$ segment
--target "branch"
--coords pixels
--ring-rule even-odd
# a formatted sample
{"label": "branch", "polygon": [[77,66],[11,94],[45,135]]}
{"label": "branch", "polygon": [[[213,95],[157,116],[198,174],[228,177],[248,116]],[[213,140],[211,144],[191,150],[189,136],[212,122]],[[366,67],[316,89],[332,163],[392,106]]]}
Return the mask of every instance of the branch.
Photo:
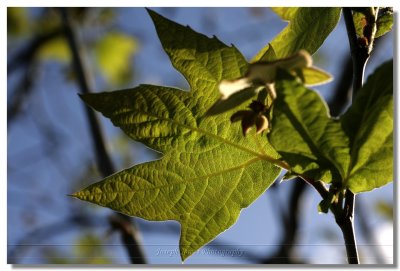
{"label": "branch", "polygon": [[369,37],[371,44],[367,45],[358,42],[357,36],[354,24],[351,8],[343,8],[343,13],[345,21],[350,47],[351,54],[353,63],[353,100],[359,88],[360,90],[363,83],[363,79],[365,66],[369,58],[370,54],[370,49],[372,49],[371,45],[374,41],[374,36]]}
{"label": "branch", "polygon": [[58,37],[62,34],[62,29],[58,28],[44,34],[38,35],[33,38],[28,44],[13,57],[8,61],[7,66],[7,74],[9,75],[13,72],[19,67],[23,67],[33,59],[37,52],[37,51],[41,46],[49,41]]}
{"label": "branch", "polygon": [[7,118],[8,128],[12,124],[21,111],[24,104],[31,93],[33,91],[34,79],[38,77],[38,73],[37,64],[35,61],[27,61],[26,68],[22,79],[19,83],[15,88],[12,96],[9,100],[9,104],[7,106]]}
{"label": "branch", "polygon": [[301,204],[301,200],[303,196],[306,191],[307,186],[305,182],[299,178],[293,181],[293,187],[289,199],[288,213],[286,214],[282,220],[284,234],[279,246],[275,253],[265,259],[260,263],[265,264],[296,264],[305,263],[299,261],[293,257],[292,252],[294,246],[296,242],[298,229],[299,225]]}
{"label": "branch", "polygon": [[[376,22],[376,14],[374,14],[375,21],[368,17],[368,27],[371,27],[372,31],[368,32],[367,37],[368,43],[364,44],[358,40],[354,24],[351,8],[343,8],[343,13],[345,21],[347,33],[349,41],[353,66],[353,99],[361,88],[363,83],[364,72],[366,64],[369,58],[374,40],[376,29],[375,20]],[[334,213],[336,221],[342,231],[344,238],[346,247],[348,262],[351,264],[358,264],[359,262],[355,236],[354,231],[354,220],[353,218],[354,214],[355,196],[348,188],[345,193],[345,201],[343,210],[339,211],[337,207],[333,208],[336,210]],[[372,12],[378,12],[372,8],[371,8]]]}
{"label": "branch", "polygon": [[[91,92],[91,87],[87,70],[84,66],[84,63],[73,27],[68,15],[68,9],[64,8],[60,8],[60,12],[63,20],[65,34],[72,53],[74,68],[76,72],[79,85],[82,92],[87,93]],[[98,121],[94,112],[85,106],[86,113],[89,123],[95,149],[98,167],[104,177],[108,176],[115,172],[114,167],[106,149],[102,132]],[[119,222],[122,223],[118,228],[121,234],[122,240],[132,262],[135,259],[134,263],[145,264],[146,260],[137,237],[138,233],[134,223],[129,217],[121,214],[119,214]],[[128,231],[126,225],[130,224],[130,228]],[[115,223],[111,225],[115,227]]]}

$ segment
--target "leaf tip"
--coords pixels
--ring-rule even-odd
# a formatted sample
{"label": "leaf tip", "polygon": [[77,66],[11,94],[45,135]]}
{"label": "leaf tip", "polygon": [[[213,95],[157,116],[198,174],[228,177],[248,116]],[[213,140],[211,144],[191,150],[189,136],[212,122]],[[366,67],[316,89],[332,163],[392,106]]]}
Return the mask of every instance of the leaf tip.
{"label": "leaf tip", "polygon": [[79,200],[79,192],[77,192],[70,194],[66,194],[66,196],[74,198],[78,198]]}
{"label": "leaf tip", "polygon": [[93,97],[97,96],[96,95],[96,93],[78,93],[79,98],[87,105],[92,107],[94,106],[93,103],[94,102]]}
{"label": "leaf tip", "polygon": [[82,192],[83,191],[77,191],[79,192],[75,192],[71,194],[66,194],[66,196],[82,200],[84,200],[85,197],[84,196]]}
{"label": "leaf tip", "polygon": [[145,7],[147,8],[145,8],[147,12],[152,19],[154,22],[157,17],[162,17],[162,16],[153,10],[149,8]]}

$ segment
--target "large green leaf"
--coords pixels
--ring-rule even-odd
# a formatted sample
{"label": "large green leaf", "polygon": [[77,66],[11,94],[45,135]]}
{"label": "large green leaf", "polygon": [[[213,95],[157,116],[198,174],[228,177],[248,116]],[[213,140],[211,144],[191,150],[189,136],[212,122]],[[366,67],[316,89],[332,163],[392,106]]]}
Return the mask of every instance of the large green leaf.
{"label": "large green leaf", "polygon": [[226,46],[216,38],[209,38],[195,32],[188,27],[181,26],[149,10],[155,24],[158,35],[174,67],[184,75],[191,87],[191,91],[157,86],[143,85],[133,89],[107,93],[84,95],[83,100],[95,109],[101,112],[131,137],[164,154],[162,159],[138,165],[117,173],[74,194],[75,197],[107,207],[131,216],[137,216],[150,220],[175,220],[181,223],[180,253],[183,260],[235,223],[242,209],[248,206],[268,188],[279,174],[280,169],[269,162],[279,157],[272,148],[265,137],[256,136],[254,132],[243,138],[239,124],[229,122],[229,112],[214,117],[204,117],[206,112],[218,97],[218,84],[221,79],[230,79],[242,76],[248,64],[236,48]]}
{"label": "large green leaf", "polygon": [[272,9],[283,19],[289,21],[288,26],[284,29],[265,47],[254,57],[253,61],[266,60],[273,60],[286,57],[291,55],[302,49],[306,50],[311,54],[315,53],[338,23],[340,16],[341,8],[315,7],[287,8],[276,8]]}
{"label": "large green leaf", "polygon": [[350,140],[351,154],[351,169],[345,179],[348,186],[354,193],[366,191],[382,186],[393,180],[393,62],[389,61],[382,65],[373,75],[369,77],[367,82],[359,92],[351,107],[341,118],[343,128],[347,134]]}
{"label": "large green leaf", "polygon": [[274,116],[272,120],[272,130],[269,136],[271,143],[291,167],[292,173],[300,174],[306,177],[327,182],[335,182],[339,185],[348,188],[355,193],[368,191],[386,184],[393,180],[393,66],[391,61],[381,66],[368,80],[357,96],[349,110],[339,119],[333,119],[329,117],[326,105],[317,93],[312,90],[306,88],[297,82],[289,74],[285,74],[276,82],[277,99],[274,104]]}

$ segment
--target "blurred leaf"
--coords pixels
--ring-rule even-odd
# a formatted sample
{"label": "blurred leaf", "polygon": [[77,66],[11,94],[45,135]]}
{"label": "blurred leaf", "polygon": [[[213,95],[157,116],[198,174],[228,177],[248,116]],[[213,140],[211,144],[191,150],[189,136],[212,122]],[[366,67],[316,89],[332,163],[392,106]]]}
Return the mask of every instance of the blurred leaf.
{"label": "blurred leaf", "polygon": [[97,16],[96,17],[96,22],[101,24],[105,24],[110,23],[114,20],[115,20],[115,15],[116,15],[113,8],[107,7],[103,7],[105,8],[100,8],[100,9]]}
{"label": "blurred leaf", "polygon": [[377,202],[376,201],[375,209],[377,212],[387,219],[391,221],[393,221],[394,212],[393,208],[393,204],[382,200]]}
{"label": "blurred leaf", "polygon": [[[76,260],[76,263],[93,264],[111,264],[112,262],[109,257],[106,253],[104,249],[104,244],[102,240],[99,236],[93,234],[93,233],[88,232],[84,234],[76,240],[76,244],[74,247],[74,254],[78,260]],[[80,262],[80,259],[84,259],[84,262]]]}
{"label": "blurred leaf", "polygon": [[52,264],[111,264],[113,263],[110,256],[106,252],[104,244],[100,237],[90,232],[87,232],[82,234],[74,241],[72,246],[69,246],[73,249],[69,251],[60,250],[55,247],[49,249],[45,247],[42,251],[43,257],[45,258],[47,263]]}
{"label": "blurred leaf", "polygon": [[114,84],[120,85],[126,83],[130,78],[132,74],[132,56],[136,53],[138,46],[136,39],[132,37],[119,32],[109,32],[95,44],[95,52],[98,64],[101,71],[107,80]]}
{"label": "blurred leaf", "polygon": [[[269,58],[274,55],[278,58],[283,58],[291,55],[302,49],[308,51],[311,55],[315,53],[334,28],[335,28],[340,18],[341,8],[330,8],[303,7],[299,8],[277,8],[273,10],[286,20],[290,20],[288,26],[284,29],[266,46],[255,56],[252,62],[262,60],[274,60]],[[273,55],[268,52],[270,50],[275,50]]]}
{"label": "blurred leaf", "polygon": [[37,53],[37,57],[41,60],[45,61],[48,60],[54,60],[66,63],[70,62],[71,56],[70,50],[66,41],[63,37],[58,37],[53,39],[52,39],[47,42],[43,45],[40,48]]}
{"label": "blurred leaf", "polygon": [[27,9],[22,7],[7,7],[7,35],[16,36],[18,36],[27,33],[29,29],[29,20],[27,12]]}

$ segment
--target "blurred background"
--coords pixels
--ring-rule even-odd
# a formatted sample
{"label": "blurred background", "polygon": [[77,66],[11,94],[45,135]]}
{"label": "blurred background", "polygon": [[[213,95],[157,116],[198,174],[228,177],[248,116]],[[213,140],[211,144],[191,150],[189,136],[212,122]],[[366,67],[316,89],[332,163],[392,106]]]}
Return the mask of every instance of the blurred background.
{"label": "blurred background", "polygon": [[[113,211],[66,196],[102,178],[96,163],[96,155],[84,105],[77,95],[80,91],[69,45],[66,39],[59,10],[52,8],[7,8],[7,15],[7,84],[7,126],[8,263],[29,264],[63,263],[68,264],[126,264],[131,262],[121,228],[117,225],[120,219]],[[318,214],[319,195],[301,181],[286,181],[273,186],[249,207],[243,210],[236,224],[189,258],[185,263],[232,264],[273,263],[346,263],[346,256],[341,233],[331,214]],[[188,85],[180,74],[173,68],[161,46],[151,20],[144,8],[69,8],[68,13],[75,31],[93,91],[100,92],[134,87],[141,83],[171,86],[188,89]],[[151,8],[162,15],[208,36],[215,35],[226,44],[234,44],[249,60],[287,25],[268,8]],[[393,185],[389,184],[379,189],[357,196],[355,225],[361,263],[393,263]],[[346,75],[351,74],[350,53],[344,22],[342,17],[337,27],[314,56],[315,64],[334,75],[334,82],[316,88],[330,105],[332,114],[336,115],[345,108],[350,85]],[[178,247],[180,228],[176,221],[152,222],[135,217],[128,226],[136,232],[147,262],[157,264],[181,264]],[[111,160],[118,171],[136,164],[159,158],[158,154],[139,143],[131,140],[105,118],[97,115]],[[380,64],[393,57],[393,37],[391,32],[378,40],[366,70],[366,77]]]}

